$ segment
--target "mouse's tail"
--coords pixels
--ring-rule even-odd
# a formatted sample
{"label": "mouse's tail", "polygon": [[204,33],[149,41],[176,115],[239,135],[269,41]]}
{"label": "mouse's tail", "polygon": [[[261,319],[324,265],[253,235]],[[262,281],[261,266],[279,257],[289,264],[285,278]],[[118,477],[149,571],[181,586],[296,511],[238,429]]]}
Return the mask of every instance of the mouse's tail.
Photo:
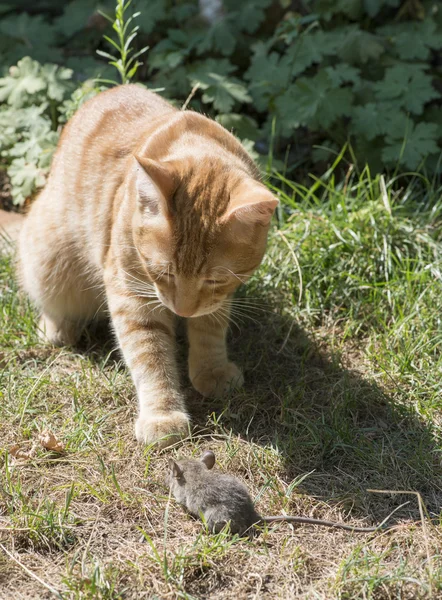
{"label": "mouse's tail", "polygon": [[301,524],[305,524],[343,529],[349,531],[363,533],[372,533],[376,531],[386,529],[386,527],[382,525],[375,527],[362,527],[354,526],[343,523],[305,517],[289,516],[284,516],[275,516],[261,517],[261,520],[266,523],[281,522],[285,522]]}

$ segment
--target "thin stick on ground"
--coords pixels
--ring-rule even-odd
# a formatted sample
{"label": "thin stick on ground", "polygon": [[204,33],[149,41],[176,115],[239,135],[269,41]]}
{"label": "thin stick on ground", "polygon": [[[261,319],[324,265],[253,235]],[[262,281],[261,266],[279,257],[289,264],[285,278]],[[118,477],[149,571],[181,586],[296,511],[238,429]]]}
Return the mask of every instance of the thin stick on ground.
{"label": "thin stick on ground", "polygon": [[62,595],[54,588],[49,584],[44,581],[24,565],[16,558],[15,558],[11,552],[9,552],[0,542],[0,548],[18,565],[31,577],[37,581],[58,598],[61,600],[63,599]]}

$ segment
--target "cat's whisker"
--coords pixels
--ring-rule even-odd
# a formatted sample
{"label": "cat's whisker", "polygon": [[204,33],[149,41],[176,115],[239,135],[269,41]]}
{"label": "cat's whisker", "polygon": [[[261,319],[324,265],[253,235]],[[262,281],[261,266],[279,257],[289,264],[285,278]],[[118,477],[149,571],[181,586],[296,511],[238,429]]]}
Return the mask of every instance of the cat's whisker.
{"label": "cat's whisker", "polygon": [[121,269],[124,274],[128,277],[139,283],[143,286],[153,286],[149,282],[141,280],[130,273],[129,273],[123,269]]}
{"label": "cat's whisker", "polygon": [[240,310],[242,310],[246,312],[261,312],[271,314],[273,314],[273,311],[266,309],[261,306],[249,305],[251,304],[245,303],[236,303],[234,302],[231,304],[232,308],[236,308]]}
{"label": "cat's whisker", "polygon": [[[228,268],[224,266],[218,266],[213,269],[214,270],[225,270],[227,271],[236,278],[242,283],[245,283],[250,276],[250,274],[239,274],[235,273],[231,270]],[[245,278],[244,280],[241,278]]]}
{"label": "cat's whisker", "polygon": [[262,325],[259,321],[248,314],[242,312],[231,308],[230,312],[233,315],[237,318],[239,318],[246,319],[259,325]]}

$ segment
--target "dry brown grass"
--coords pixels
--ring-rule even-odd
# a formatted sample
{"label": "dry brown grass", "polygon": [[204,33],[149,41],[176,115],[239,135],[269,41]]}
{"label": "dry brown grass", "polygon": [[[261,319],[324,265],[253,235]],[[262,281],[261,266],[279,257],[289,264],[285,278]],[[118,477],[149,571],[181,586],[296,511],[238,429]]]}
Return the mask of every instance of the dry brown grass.
{"label": "dry brown grass", "polygon": [[[364,185],[360,197],[348,208],[356,234],[350,237],[346,213],[319,203],[314,235],[307,237],[302,214],[283,231],[290,245],[301,244],[300,258],[304,282],[304,301],[295,321],[281,317],[276,309],[255,315],[257,320],[231,332],[232,357],[246,369],[246,387],[223,402],[203,400],[192,390],[185,375],[185,341],[180,337],[183,380],[195,426],[193,436],[163,454],[137,445],[132,434],[136,408],[132,384],[105,326],[88,332],[79,348],[58,350],[40,345],[35,335],[35,314],[15,288],[10,260],[0,262],[0,600],[59,598],[76,600],[158,598],[368,600],[442,598],[441,506],[442,502],[440,343],[440,285],[432,275],[440,242],[419,243],[437,231],[424,213],[414,238],[401,206],[393,222],[380,205],[368,213]],[[241,540],[224,534],[210,535],[169,498],[163,483],[168,455],[197,456],[208,447],[215,451],[220,470],[237,475],[248,485],[261,514],[294,514],[344,521],[357,525],[375,525],[406,501],[390,520],[395,529],[370,535],[286,524],[269,527],[252,540]],[[274,299],[280,293],[285,309],[299,294],[297,268],[289,262],[286,244],[273,238],[267,259],[261,271],[257,293]],[[399,263],[390,274],[390,289],[383,279],[383,266],[374,265],[378,240],[388,233],[393,256],[411,239],[420,261]],[[40,446],[32,460],[14,463],[8,450],[16,443],[29,450],[43,429],[49,428],[67,445],[64,455],[50,455]],[[368,489],[419,491],[425,510],[423,527],[416,494],[377,494]],[[337,248],[336,227],[344,242]]]}
{"label": "dry brown grass", "polygon": [[[50,598],[54,595],[34,578],[38,577],[65,598],[321,598],[424,598],[440,584],[440,531],[428,521],[423,532],[415,499],[409,495],[410,504],[397,513],[397,529],[368,536],[307,526],[297,527],[283,524],[268,528],[252,541],[210,535],[169,498],[163,483],[168,454],[136,446],[132,431],[135,401],[128,376],[117,360],[108,358],[98,342],[87,342],[79,352],[43,348],[7,351],[4,358],[2,419],[0,433],[3,468],[0,507],[1,542],[19,563],[0,553],[0,598]],[[420,488],[429,511],[442,500],[441,479],[435,477],[437,464],[421,473],[399,455],[399,442],[405,443],[413,425],[405,413],[399,417],[386,404],[381,390],[362,379],[356,370],[349,370],[358,353],[348,353],[345,369],[333,365],[321,349],[295,329],[283,352],[272,362],[283,332],[272,331],[272,317],[265,327],[272,334],[271,346],[255,345],[262,331],[249,331],[233,340],[237,357],[249,362],[246,390],[231,398],[224,410],[188,391],[197,434],[174,449],[175,455],[195,456],[208,447],[216,452],[219,469],[237,475],[248,484],[262,514],[300,514],[361,524],[377,523],[405,498],[370,494],[367,487]],[[34,460],[13,463],[7,449],[17,442],[28,448],[46,426],[67,444],[67,453],[56,457],[39,448]],[[345,429],[351,428],[351,445],[331,429],[334,408],[350,394],[357,407]],[[297,381],[305,393],[287,397],[287,387]],[[373,443],[386,458],[365,455]],[[66,512],[66,496],[73,495]],[[108,351],[112,340],[103,343]],[[256,348],[251,355],[248,343]]]}

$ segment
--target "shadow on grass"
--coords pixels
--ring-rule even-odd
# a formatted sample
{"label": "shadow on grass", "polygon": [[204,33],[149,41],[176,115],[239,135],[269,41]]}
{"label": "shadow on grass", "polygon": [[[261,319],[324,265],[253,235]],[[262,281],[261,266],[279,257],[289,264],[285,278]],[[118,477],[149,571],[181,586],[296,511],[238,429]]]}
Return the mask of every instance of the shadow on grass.
{"label": "shadow on grass", "polygon": [[[420,519],[416,497],[400,495],[386,496],[367,492],[368,488],[388,490],[410,490],[419,491],[430,514],[439,514],[442,498],[442,465],[438,449],[430,426],[421,421],[406,403],[406,395],[402,389],[393,390],[389,396],[378,386],[370,381],[350,363],[349,369],[342,367],[339,357],[330,355],[325,342],[320,342],[290,319],[268,312],[260,321],[231,332],[229,345],[231,356],[245,370],[246,382],[244,389],[224,401],[204,399],[192,389],[184,373],[187,350],[183,328],[178,328],[179,358],[183,373],[183,382],[187,390],[189,410],[197,426],[205,427],[210,414],[222,415],[218,422],[223,429],[259,444],[277,447],[284,458],[287,481],[310,472],[298,490],[327,502],[338,503],[356,515],[369,517],[376,523],[398,505],[410,500],[410,504],[394,516]],[[110,330],[107,322],[90,328],[78,349],[98,362],[117,363],[123,368],[122,359]]]}
{"label": "shadow on grass", "polygon": [[257,442],[276,446],[285,458],[288,481],[304,473],[314,472],[302,482],[301,490],[328,501],[333,498],[359,513],[386,516],[385,505],[393,507],[411,499],[410,506],[398,513],[420,519],[416,497],[400,495],[388,496],[366,492],[368,488],[388,490],[412,490],[420,493],[428,510],[439,515],[442,502],[442,467],[440,451],[430,426],[418,418],[407,402],[406,392],[394,388],[389,395],[357,370],[357,360],[347,368],[342,367],[340,357],[330,355],[324,342],[316,341],[314,337],[291,320],[270,313],[260,324],[246,328],[239,334],[232,336],[231,347],[234,360],[246,367],[246,391],[232,397],[223,417],[222,426]]}

